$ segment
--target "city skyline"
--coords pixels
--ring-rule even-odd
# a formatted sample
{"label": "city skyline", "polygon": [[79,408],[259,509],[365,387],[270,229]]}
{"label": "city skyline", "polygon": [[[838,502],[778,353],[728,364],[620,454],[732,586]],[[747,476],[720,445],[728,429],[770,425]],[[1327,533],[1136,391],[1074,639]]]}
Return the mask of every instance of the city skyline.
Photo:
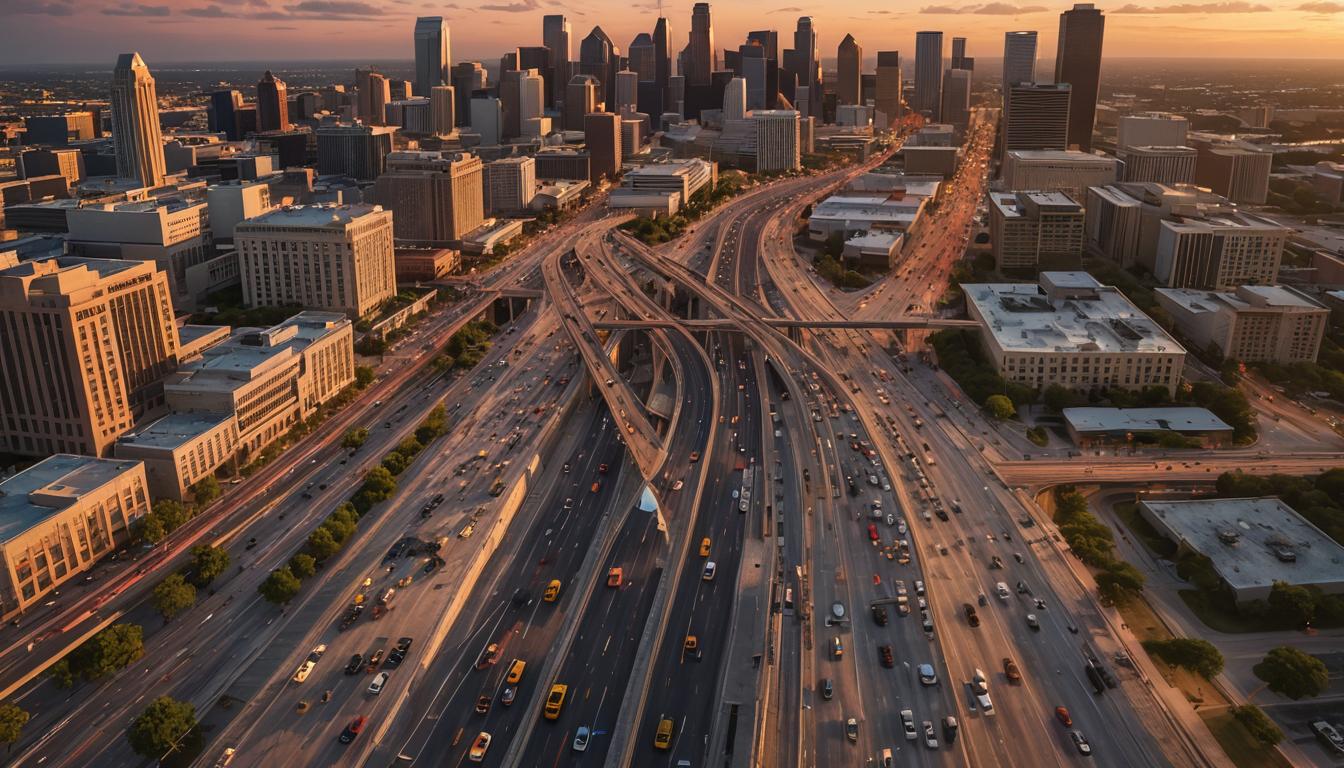
{"label": "city skyline", "polygon": [[[65,0],[19,0],[0,8],[0,67],[70,61],[72,49],[90,64],[127,50],[139,50],[147,59],[162,62],[235,61],[273,55],[279,43],[290,61],[338,60],[329,35],[340,34],[340,52],[359,58],[413,59],[412,32],[417,16],[442,15],[449,28],[469,22],[472,35],[458,35],[454,61],[497,58],[503,49],[539,39],[543,8],[535,3],[485,4],[477,8],[356,1],[303,0],[283,6],[255,0],[238,9],[207,1],[183,6],[119,3],[108,0],[77,4]],[[1344,37],[1344,4],[1318,0],[1267,3],[1098,4],[1108,18],[1106,58],[1165,57],[1182,50],[1199,50],[1199,59],[1244,58],[1246,46],[1254,45],[1258,58],[1330,59],[1338,56],[1330,41]],[[812,15],[819,31],[819,46],[827,60],[845,34],[853,34],[866,51],[912,48],[916,30],[938,30],[968,38],[967,54],[989,60],[1001,56],[1003,31],[1038,29],[1040,51],[1054,51],[1059,14],[1071,4],[1045,5],[911,3],[891,8],[862,8],[838,14],[821,5],[772,8],[753,3],[712,5],[717,48],[732,48],[753,29],[791,30],[798,16]],[[620,47],[653,26],[658,10],[590,7],[564,11],[572,23],[574,44],[599,23]],[[664,4],[663,15],[674,21],[673,48],[682,49],[690,26],[691,3]]]}

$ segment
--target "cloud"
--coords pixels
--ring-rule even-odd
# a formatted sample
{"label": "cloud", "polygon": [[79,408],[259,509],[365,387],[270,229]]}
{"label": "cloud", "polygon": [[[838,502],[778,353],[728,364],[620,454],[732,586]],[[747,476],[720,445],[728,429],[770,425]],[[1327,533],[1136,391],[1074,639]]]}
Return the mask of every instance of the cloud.
{"label": "cloud", "polygon": [[199,18],[228,18],[235,17],[238,15],[226,10],[217,5],[210,5],[205,7],[189,8],[182,11],[183,14]]}
{"label": "cloud", "polygon": [[273,25],[266,28],[270,30],[290,31],[294,31],[298,29],[297,27],[284,25]]}
{"label": "cloud", "polygon": [[1308,2],[1297,6],[1296,10],[1317,13],[1324,13],[1328,14],[1339,13],[1344,13],[1344,4],[1326,1],[1316,1],[1314,2]]}
{"label": "cloud", "polygon": [[132,5],[106,8],[102,10],[102,14],[113,16],[148,17],[162,17],[170,15],[172,9],[168,6],[157,6],[136,4]]}
{"label": "cloud", "polygon": [[330,16],[354,16],[375,17],[384,14],[384,9],[365,2],[361,2],[357,0],[303,0],[287,7],[289,12],[296,15],[309,14],[318,14]]}
{"label": "cloud", "polygon": [[1111,13],[1130,14],[1230,14],[1268,12],[1273,10],[1268,6],[1246,2],[1239,0],[1234,0],[1227,2],[1201,3],[1183,3],[1169,6],[1151,7],[1145,7],[1128,4],[1111,11]]}
{"label": "cloud", "polygon": [[778,9],[779,12],[801,12],[804,10],[800,7],[791,6]]}
{"label": "cloud", "polygon": [[538,0],[522,0],[518,2],[503,4],[484,4],[478,7],[482,10],[489,11],[515,13],[523,13],[533,11],[539,9],[539,4]]}
{"label": "cloud", "polygon": [[943,5],[933,5],[922,8],[919,13],[940,15],[957,14],[971,14],[1008,16],[1031,13],[1037,13],[1049,10],[1041,6],[1016,6],[1002,2],[991,2],[981,5],[973,5],[958,7]]}
{"label": "cloud", "polygon": [[0,5],[0,15],[16,15],[23,14],[61,16],[67,16],[72,15],[73,10],[68,0],[54,0],[50,2],[43,0],[8,0]]}

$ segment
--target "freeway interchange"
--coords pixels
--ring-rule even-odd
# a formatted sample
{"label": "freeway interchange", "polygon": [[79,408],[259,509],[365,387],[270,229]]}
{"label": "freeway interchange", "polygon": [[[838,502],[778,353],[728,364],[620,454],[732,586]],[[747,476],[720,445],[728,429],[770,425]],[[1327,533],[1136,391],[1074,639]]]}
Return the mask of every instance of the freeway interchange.
{"label": "freeway interchange", "polygon": [[[792,234],[804,206],[889,154],[818,177],[788,178],[755,187],[706,216],[678,243],[650,249],[618,230],[624,218],[589,209],[473,283],[478,292],[523,288],[537,293],[527,309],[504,326],[479,366],[463,374],[434,373],[425,354],[489,303],[467,301],[430,323],[386,362],[378,383],[333,423],[230,492],[219,515],[194,536],[228,547],[236,565],[193,610],[147,635],[145,657],[104,682],[64,694],[42,679],[19,682],[23,661],[11,650],[0,669],[38,709],[42,733],[15,745],[14,765],[142,766],[122,737],[126,723],[153,697],[166,693],[196,706],[206,746],[195,764],[209,767],[228,748],[240,765],[777,766],[903,765],[1206,765],[1222,759],[1202,752],[1140,673],[1115,662],[1133,650],[1073,571],[1024,492],[1032,470],[995,449],[973,413],[949,412],[932,397],[938,379],[905,351],[919,336],[849,321],[889,320],[934,304],[969,236],[993,143],[994,115],[979,111],[957,176],[889,279],[858,296],[825,286],[793,249]],[[282,609],[262,601],[256,587],[437,403],[448,408],[450,430],[404,471],[397,494],[361,520],[356,537]],[[98,585],[99,609],[74,606],[25,631],[38,638],[64,622],[150,617],[143,600],[154,576],[181,562],[182,545],[130,571],[139,587]],[[346,425],[371,426],[369,443],[352,453],[338,444]],[[1044,482],[1073,470],[1058,462],[1034,462]],[[1090,659],[1113,679],[1097,693],[1086,671]],[[343,622],[353,603],[374,606]],[[1140,471],[1122,462],[1098,473]]]}

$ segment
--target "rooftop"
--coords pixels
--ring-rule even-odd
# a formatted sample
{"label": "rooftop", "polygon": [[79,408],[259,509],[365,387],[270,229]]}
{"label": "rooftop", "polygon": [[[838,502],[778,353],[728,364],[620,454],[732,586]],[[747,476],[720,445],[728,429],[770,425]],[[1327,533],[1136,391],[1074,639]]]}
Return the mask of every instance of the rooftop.
{"label": "rooftop", "polygon": [[1099,284],[1087,273],[1065,272],[1042,272],[1042,285],[1052,286],[1050,295],[1039,285],[1018,283],[968,284],[963,286],[968,300],[973,304],[1000,347],[1009,351],[1147,353],[1184,353],[1183,347],[1115,288]]}
{"label": "rooftop", "polygon": [[304,311],[269,329],[238,328],[230,338],[203,351],[200,359],[185,364],[176,376],[164,385],[169,390],[232,392],[243,383],[296,357],[309,345],[350,323],[344,314],[318,311]]}
{"label": "rooftop", "polygon": [[1196,431],[1232,431],[1231,427],[1207,409],[1194,407],[1122,408],[1093,407],[1065,408],[1062,413],[1065,420],[1078,432],[1118,432],[1163,431],[1191,432]]}
{"label": "rooftop", "polygon": [[279,226],[312,228],[343,227],[361,217],[383,210],[381,206],[366,204],[340,205],[327,204],[323,205],[300,205],[280,207],[256,217],[245,220],[237,226],[240,231],[253,226]]}
{"label": "rooftop", "polygon": [[1115,158],[1074,150],[1013,150],[1006,153],[1010,157],[1023,161],[1042,162],[1054,162],[1113,166],[1116,162]]}
{"label": "rooftop", "polygon": [[1062,192],[1022,191],[1024,192],[992,192],[989,196],[991,202],[1004,218],[1020,218],[1026,215],[1025,207],[1029,203],[1048,212],[1081,213],[1081,206],[1068,195]]}
{"label": "rooftop", "polygon": [[1265,308],[1288,310],[1325,310],[1323,306],[1309,296],[1291,287],[1242,285],[1237,287],[1236,291],[1216,292],[1203,290],[1159,288],[1154,290],[1191,314],[1198,314],[1215,312],[1224,307],[1237,311]]}
{"label": "rooftop", "polygon": [[1340,582],[1344,577],[1344,548],[1276,497],[1143,502],[1150,515],[1188,547],[1209,557],[1219,573],[1234,589],[1268,588],[1276,579],[1300,585]]}
{"label": "rooftop", "polygon": [[169,414],[161,418],[122,436],[117,440],[119,445],[168,450],[173,450],[193,440],[198,436],[209,431],[234,418],[233,414],[226,413],[194,412],[178,412]]}
{"label": "rooftop", "polygon": [[67,454],[56,454],[13,476],[0,482],[0,543],[9,541],[74,503],[85,494],[93,492],[125,473],[133,470],[142,463],[134,460],[114,460]]}

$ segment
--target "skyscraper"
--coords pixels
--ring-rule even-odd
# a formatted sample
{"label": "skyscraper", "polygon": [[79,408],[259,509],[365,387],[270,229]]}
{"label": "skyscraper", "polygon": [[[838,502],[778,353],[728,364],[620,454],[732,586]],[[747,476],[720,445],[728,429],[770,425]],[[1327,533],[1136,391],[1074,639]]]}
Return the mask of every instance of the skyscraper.
{"label": "skyscraper", "polygon": [[577,74],[566,85],[564,101],[564,129],[569,130],[583,130],[585,114],[596,111],[596,105],[598,100],[596,79],[589,75]]}
{"label": "skyscraper", "polygon": [[591,180],[594,184],[604,175],[609,181],[614,181],[621,168],[622,147],[620,118],[616,115],[608,112],[593,112],[585,115],[584,122],[585,141],[590,157],[591,164],[590,168]]}
{"label": "skyscraper", "polygon": [[385,106],[391,99],[389,82],[386,77],[371,70],[356,69],[355,73],[356,87],[358,91],[358,104],[357,115],[365,123],[371,125],[383,125],[385,121]]}
{"label": "skyscraper", "polygon": [[964,131],[968,125],[971,87],[971,72],[963,69],[949,68],[944,77],[941,110],[941,120],[954,126],[957,130]]}
{"label": "skyscraper", "polygon": [[486,72],[480,63],[475,61],[457,63],[453,68],[452,72],[453,84],[456,102],[455,109],[457,123],[459,127],[468,125],[470,116],[470,102],[474,93],[485,88],[486,82]]}
{"label": "skyscraper", "polygon": [[619,50],[611,39],[600,26],[595,26],[589,34],[581,41],[580,48],[579,73],[592,76],[598,80],[599,98],[610,105],[615,103],[615,74],[619,67]]}
{"label": "skyscraper", "polygon": [[1037,42],[1037,31],[1011,31],[1005,33],[1003,75],[1003,92],[1005,99],[1011,84],[1035,81]]}
{"label": "skyscraper", "polygon": [[548,48],[550,57],[550,82],[552,83],[553,99],[560,99],[563,89],[560,84],[567,83],[569,76],[569,63],[571,51],[571,26],[564,15],[545,15],[543,19],[543,44]]}
{"label": "skyscraper", "polygon": [[538,69],[524,69],[520,79],[520,89],[519,118],[521,126],[526,126],[529,119],[544,117],[545,112],[545,88],[544,79]]}
{"label": "skyscraper", "polygon": [[847,34],[838,47],[837,54],[837,68],[838,72],[837,93],[839,104],[862,104],[861,83],[862,49],[851,34]]}
{"label": "skyscraper", "polygon": [[631,70],[622,70],[616,73],[615,82],[614,110],[619,114],[635,111],[638,100],[638,92],[639,74]]}
{"label": "skyscraper", "polygon": [[238,111],[242,104],[242,95],[236,90],[224,90],[211,93],[208,123],[210,130],[224,133],[228,140],[235,141],[242,139],[238,121]]}
{"label": "skyscraper", "polygon": [[725,89],[723,105],[723,120],[741,120],[746,117],[747,105],[747,80],[741,77],[734,77]]}
{"label": "skyscraper", "polygon": [[941,83],[943,72],[943,33],[938,31],[919,31],[916,38],[915,87],[913,108],[935,121],[940,120],[941,94]]}
{"label": "skyscraper", "polygon": [[165,164],[157,104],[155,81],[138,53],[121,54],[114,70],[110,102],[112,113],[113,135],[118,177],[138,179],[146,188],[161,185],[165,174]]}
{"label": "skyscraper", "polygon": [[451,55],[449,29],[442,16],[418,17],[414,29],[415,69],[415,93],[420,96],[429,96],[433,87],[450,83]]}
{"label": "skyscraper", "polygon": [[1090,151],[1098,95],[1105,21],[1101,11],[1090,3],[1077,3],[1071,10],[1061,13],[1055,71],[1055,83],[1069,83],[1072,94],[1069,113],[1068,145],[1077,145],[1082,151]]}
{"label": "skyscraper", "polygon": [[655,66],[655,80],[658,84],[663,101],[666,101],[667,97],[666,91],[669,83],[669,79],[672,75],[670,37],[671,33],[669,20],[660,16],[655,25],[652,37],[654,46]]}
{"label": "skyscraper", "polygon": [[480,158],[468,153],[402,151],[389,154],[386,173],[379,177],[375,186],[376,201],[393,212],[393,229],[397,239],[427,242],[441,242],[459,239],[480,226],[484,217],[483,166]]}
{"label": "skyscraper", "polygon": [[952,46],[951,61],[949,69],[959,69],[968,71],[973,71],[974,67],[974,58],[966,56],[966,38],[962,37],[954,37],[952,40]]}
{"label": "skyscraper", "polygon": [[710,84],[712,72],[718,69],[718,59],[714,41],[709,3],[699,2],[693,5],[689,42],[681,74],[685,77],[688,88]]}
{"label": "skyscraper", "polygon": [[455,89],[449,85],[431,87],[430,94],[431,124],[435,135],[444,135],[452,133],[456,125],[455,112],[456,108],[455,99]]}
{"label": "skyscraper", "polygon": [[1071,108],[1070,86],[1066,84],[1047,84],[1019,83],[1009,86],[1003,120],[1003,153],[1018,150],[1062,150],[1067,148],[1067,130]]}
{"label": "skyscraper", "polygon": [[[807,89],[809,110],[803,111],[803,116],[815,116],[820,114],[822,101],[822,77],[818,49],[817,33],[812,18],[807,16],[798,18],[795,29],[793,49],[785,52],[785,68],[795,75],[797,87]],[[791,96],[798,95],[795,91]],[[800,101],[795,97],[795,103]]]}
{"label": "skyscraper", "polygon": [[656,56],[655,47],[652,37],[647,33],[641,32],[631,42],[627,52],[628,58],[628,68],[636,73],[640,82],[656,81]]}
{"label": "skyscraper", "polygon": [[888,121],[896,121],[901,117],[902,79],[899,51],[879,51],[877,55],[876,84],[876,94],[875,101],[877,111],[882,112]]}
{"label": "skyscraper", "polygon": [[287,87],[284,81],[274,76],[271,71],[267,70],[257,85],[257,114],[259,131],[268,131],[287,130],[289,126],[288,113]]}

